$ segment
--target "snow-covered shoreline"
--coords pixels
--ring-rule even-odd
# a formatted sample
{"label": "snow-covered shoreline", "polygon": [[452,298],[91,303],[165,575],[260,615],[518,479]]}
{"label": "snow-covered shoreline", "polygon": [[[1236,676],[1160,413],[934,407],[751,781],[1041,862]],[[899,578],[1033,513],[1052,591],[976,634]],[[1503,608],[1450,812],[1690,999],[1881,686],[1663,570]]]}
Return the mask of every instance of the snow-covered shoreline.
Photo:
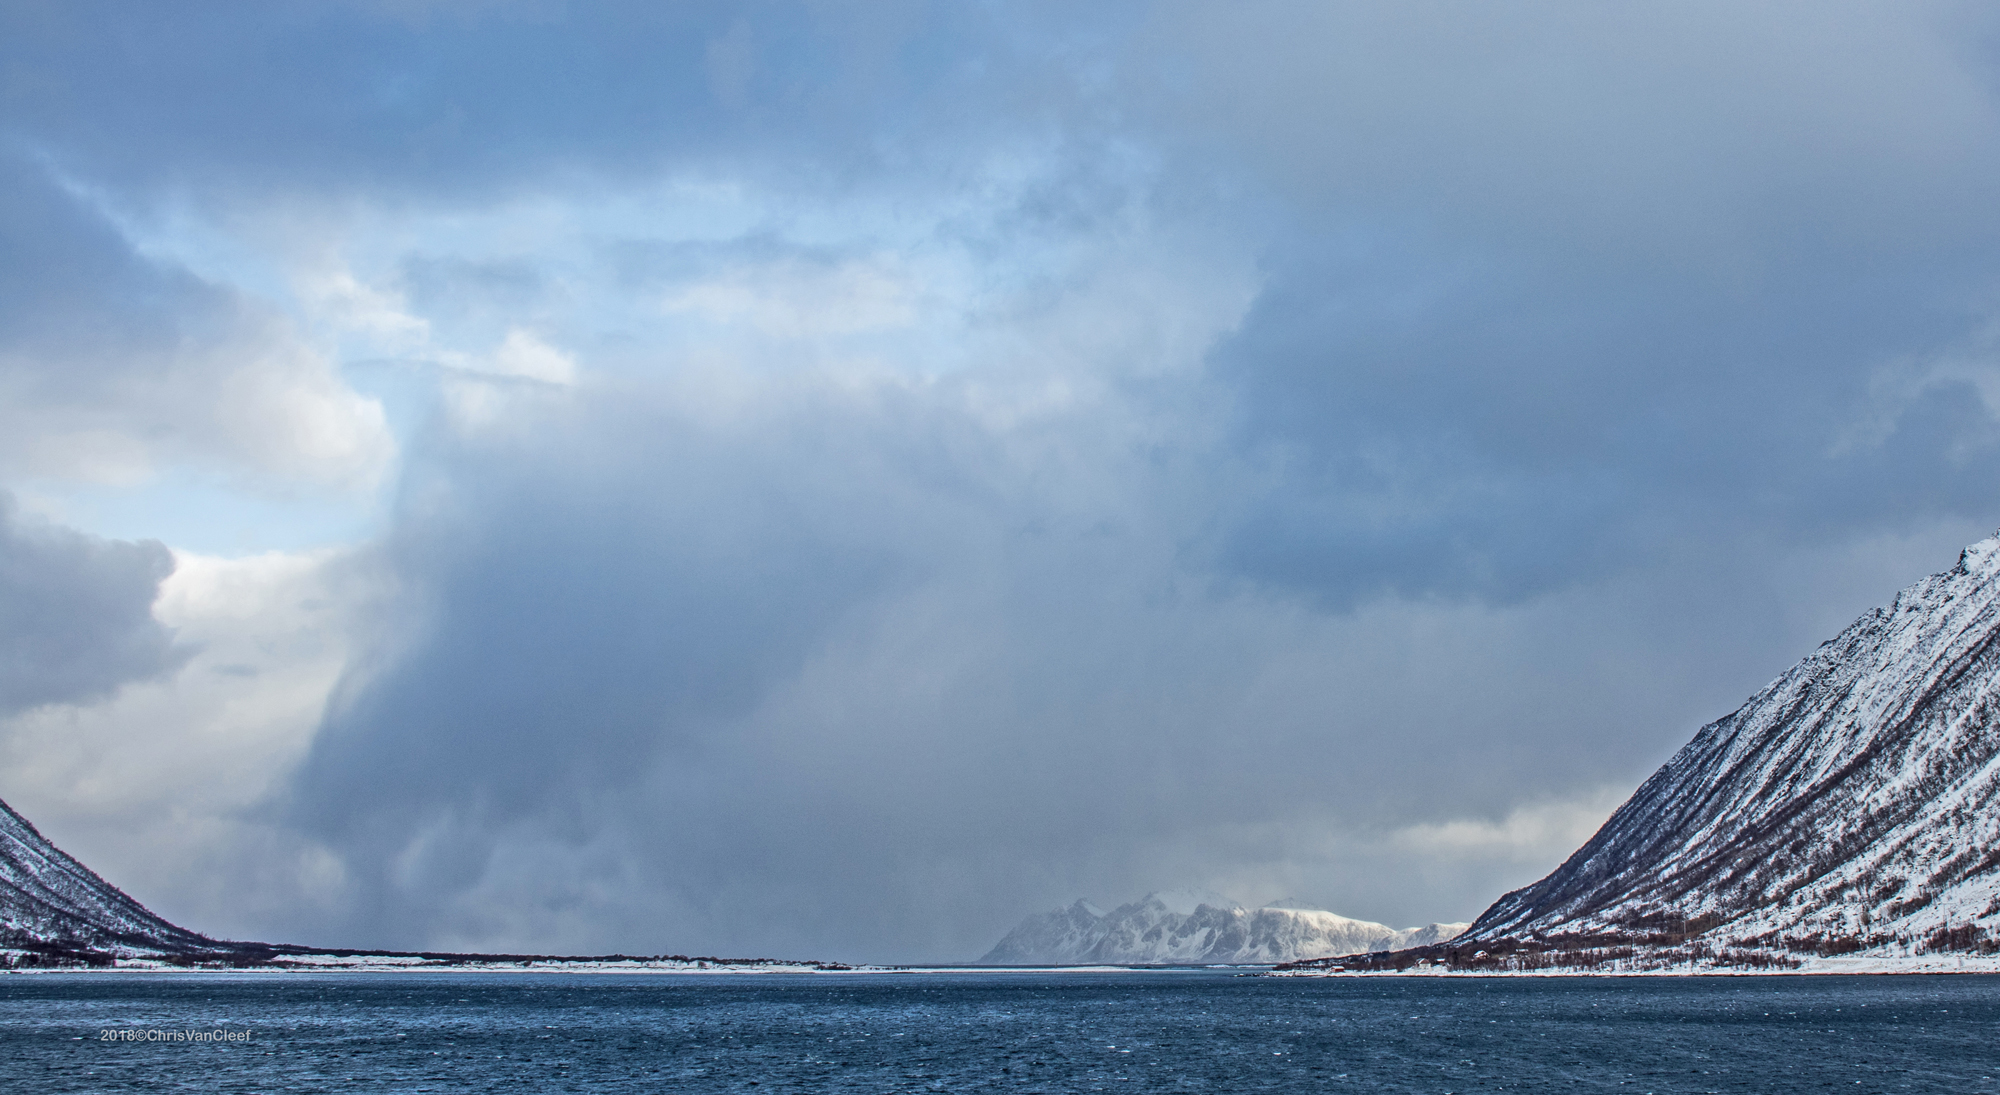
{"label": "snow-covered shoreline", "polygon": [[1349,970],[1340,968],[1273,970],[1263,976],[1303,978],[1328,977],[1457,977],[1461,978],[1580,977],[1690,977],[1801,976],[1875,974],[2000,974],[2000,956],[1939,954],[1918,956],[1851,956],[1832,958],[1800,957],[1798,967],[1751,967],[1690,963],[1652,966],[1612,961],[1588,968],[1516,970],[1454,969],[1438,965],[1420,965],[1398,970]]}
{"label": "snow-covered shoreline", "polygon": [[441,961],[389,956],[343,958],[304,956],[247,965],[212,963],[192,965],[147,957],[119,958],[108,965],[23,967],[3,971],[18,974],[142,972],[204,974],[359,972],[370,973],[522,973],[733,975],[774,974],[828,974],[896,972],[890,968],[803,962],[749,962],[569,961],[558,960],[514,961]]}
{"label": "snow-covered shoreline", "polygon": [[403,955],[356,956],[310,955],[244,966],[216,963],[193,965],[148,957],[119,958],[109,965],[24,967],[0,972],[25,973],[154,972],[204,974],[351,972],[382,973],[539,973],[707,975],[803,974],[810,975],[947,975],[1013,976],[1043,974],[1167,974],[1199,972],[1263,973],[1270,965],[1192,966],[1128,966],[1114,965],[984,966],[965,964],[922,966],[858,965],[818,962],[699,960],[688,961],[637,959],[622,961],[538,959],[532,961],[496,960],[450,961]]}

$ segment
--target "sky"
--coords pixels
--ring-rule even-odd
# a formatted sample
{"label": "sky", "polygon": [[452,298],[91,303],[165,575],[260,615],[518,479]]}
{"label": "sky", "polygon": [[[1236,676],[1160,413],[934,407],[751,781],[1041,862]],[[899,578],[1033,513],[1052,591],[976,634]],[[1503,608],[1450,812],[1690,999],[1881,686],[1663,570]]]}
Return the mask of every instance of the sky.
{"label": "sky", "polygon": [[21,0],[0,7],[0,795],[70,852],[168,918],[211,936],[339,946],[930,962],[976,958],[1026,914],[1192,886],[1251,903],[1290,899],[1397,926],[1464,919],[1551,869],[1678,747],[1848,623],[2000,526],[2000,10],[1955,2],[1100,3],[386,1],[162,4]]}

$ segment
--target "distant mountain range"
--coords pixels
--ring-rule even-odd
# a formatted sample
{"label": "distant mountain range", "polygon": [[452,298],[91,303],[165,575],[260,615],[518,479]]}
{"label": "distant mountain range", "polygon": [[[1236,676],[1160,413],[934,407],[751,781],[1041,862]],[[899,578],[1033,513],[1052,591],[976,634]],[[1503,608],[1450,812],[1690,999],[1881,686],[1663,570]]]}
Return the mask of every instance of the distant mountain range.
{"label": "distant mountain range", "polygon": [[1548,877],[1502,897],[1451,943],[1347,966],[1377,968],[1423,962],[1474,969],[1601,965],[1607,962],[1785,966],[1833,956],[1977,955],[2000,951],[2000,685],[2000,537],[1967,547],[1955,567],[1913,585],[1827,642],[1731,714],[1707,726],[1628,800],[1593,838]]}
{"label": "distant mountain range", "polygon": [[1197,964],[1262,964],[1412,947],[1450,939],[1466,928],[1466,924],[1437,924],[1401,930],[1308,907],[1275,906],[1247,909],[1219,895],[1193,891],[1154,893],[1106,913],[1084,901],[1024,920],[977,962],[982,965]]}

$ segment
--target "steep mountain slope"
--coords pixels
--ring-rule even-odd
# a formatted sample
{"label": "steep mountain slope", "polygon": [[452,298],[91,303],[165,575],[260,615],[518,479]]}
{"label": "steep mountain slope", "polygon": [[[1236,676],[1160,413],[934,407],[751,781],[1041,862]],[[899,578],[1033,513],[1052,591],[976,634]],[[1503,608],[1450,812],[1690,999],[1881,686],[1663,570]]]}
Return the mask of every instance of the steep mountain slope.
{"label": "steep mountain slope", "polygon": [[1955,567],[1905,589],[1888,607],[1868,613],[1726,717],[1707,726],[1631,797],[1592,839],[1549,876],[1494,903],[1451,948],[1468,953],[1524,945],[1630,945],[1689,948],[1754,947],[1809,954],[1992,950],[2000,915],[2000,537],[1969,546]]}
{"label": "steep mountain slope", "polygon": [[1467,925],[1433,925],[1401,931],[1315,909],[1268,907],[1249,910],[1217,895],[1176,891],[1152,894],[1104,914],[1081,900],[1067,907],[1027,918],[978,962],[989,965],[1160,964],[1260,964],[1411,947],[1451,938]]}
{"label": "steep mountain slope", "polygon": [[0,948],[45,953],[68,950],[95,950],[175,954],[217,951],[223,946],[165,921],[50,843],[24,818],[0,801]]}

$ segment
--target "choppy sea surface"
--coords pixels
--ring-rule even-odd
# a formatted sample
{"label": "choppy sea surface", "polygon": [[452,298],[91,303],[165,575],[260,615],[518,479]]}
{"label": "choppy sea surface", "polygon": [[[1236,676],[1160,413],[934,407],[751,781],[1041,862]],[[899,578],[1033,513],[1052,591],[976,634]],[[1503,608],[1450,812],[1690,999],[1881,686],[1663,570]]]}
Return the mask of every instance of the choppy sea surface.
{"label": "choppy sea surface", "polygon": [[12,1092],[925,1092],[1343,1092],[1603,1091],[1608,1092],[2000,1092],[2000,977],[1976,975],[1582,979],[1265,979],[1210,970],[1112,973],[944,973],[720,976],[448,973],[46,974],[0,976],[0,1090]]}

